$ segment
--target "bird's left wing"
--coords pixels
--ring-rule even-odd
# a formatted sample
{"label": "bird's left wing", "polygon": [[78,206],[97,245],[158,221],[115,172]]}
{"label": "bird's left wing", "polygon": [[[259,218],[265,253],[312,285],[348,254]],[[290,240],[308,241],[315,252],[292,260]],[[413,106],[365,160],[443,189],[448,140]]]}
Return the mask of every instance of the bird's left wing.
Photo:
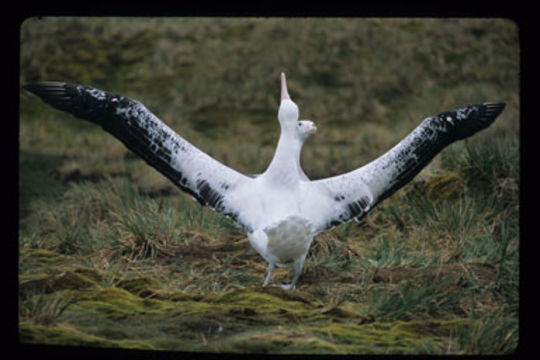
{"label": "bird's left wing", "polygon": [[505,103],[485,103],[476,105],[471,105],[458,110],[446,112],[424,119],[422,123],[400,142],[383,155],[364,166],[345,174],[308,183],[306,193],[310,195],[305,203],[306,209],[317,208],[317,215],[312,220],[318,232],[323,230],[354,219],[359,220],[377,204],[408,183],[417,174],[445,147],[455,141],[466,138],[489,126],[504,109]]}
{"label": "bird's left wing", "polygon": [[202,205],[208,205],[234,220],[248,231],[251,225],[238,218],[239,211],[237,204],[231,203],[229,195],[239,187],[248,186],[252,179],[222,164],[197,148],[172,130],[153,114],[140,102],[129,98],[90,87],[59,82],[39,82],[26,85],[25,89],[41,97],[43,101],[56,108],[100,125],[108,132],[121,141],[127,147],[168,178],[176,185],[191,195]]}

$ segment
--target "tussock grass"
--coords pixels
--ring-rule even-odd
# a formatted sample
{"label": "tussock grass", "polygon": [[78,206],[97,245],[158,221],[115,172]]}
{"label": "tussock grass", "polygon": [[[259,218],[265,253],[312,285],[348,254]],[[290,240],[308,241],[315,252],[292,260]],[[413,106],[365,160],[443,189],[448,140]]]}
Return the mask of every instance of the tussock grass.
{"label": "tussock grass", "polygon": [[[136,98],[194,145],[235,169],[252,175],[266,170],[279,136],[276,117],[280,71],[286,71],[291,94],[301,109],[301,118],[315,120],[320,131],[306,144],[301,161],[310,178],[321,178],[352,170],[379,156],[409,133],[426,116],[479,101],[506,101],[507,107],[493,126],[470,139],[449,146],[408,185],[371,212],[360,224],[350,222],[318,236],[312,245],[295,293],[260,286],[267,266],[257,254],[250,252],[246,235],[225,218],[197,204],[99,128],[49,108],[22,91],[20,100],[19,267],[19,319],[21,342],[28,343],[212,352],[351,354],[507,354],[518,346],[519,272],[519,49],[515,24],[503,19],[353,19],[201,18],[29,18],[21,28],[21,83],[37,80],[56,80],[88,84]],[[274,282],[289,282],[290,269],[275,269]]]}
{"label": "tussock grass", "polygon": [[68,297],[62,296],[58,296],[51,299],[46,298],[42,294],[38,294],[29,298],[24,301],[20,301],[19,314],[20,318],[33,323],[48,326],[55,324],[56,321],[68,307],[73,300]]}

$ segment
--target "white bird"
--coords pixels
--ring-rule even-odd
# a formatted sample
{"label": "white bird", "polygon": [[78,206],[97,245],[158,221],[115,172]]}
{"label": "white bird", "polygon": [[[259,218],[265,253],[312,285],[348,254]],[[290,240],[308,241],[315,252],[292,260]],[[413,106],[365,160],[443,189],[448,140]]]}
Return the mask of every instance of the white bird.
{"label": "white bird", "polygon": [[[454,141],[468,137],[489,126],[504,109],[505,103],[488,103],[473,105],[426,118],[404,139],[384,154],[366,165],[355,170],[338,176],[312,181],[307,178],[300,166],[300,154],[304,140],[316,130],[311,122],[299,123],[299,108],[289,97],[285,76],[281,73],[281,100],[278,113],[281,134],[273,159],[264,173],[256,176],[244,175],[224,165],[198,149],[168,127],[138,101],[90,87],[59,82],[41,82],[28,84],[24,88],[40,97],[51,106],[100,125],[138,155],[203,205],[207,205],[232,219],[246,231],[251,245],[268,263],[268,270],[262,286],[268,286],[275,266],[293,266],[294,273],[291,283],[280,285],[285,289],[294,289],[310,246],[315,235],[339,224],[362,218],[376,205],[406,184],[445,147]],[[307,127],[303,132],[297,129],[303,126]]]}
{"label": "white bird", "polygon": [[[301,166],[300,161],[301,150],[306,140],[317,131],[317,128],[313,122],[309,120],[300,120],[297,124],[295,131],[296,135],[293,139],[298,142],[296,146],[294,146],[294,152],[289,155],[293,157],[298,161],[297,165],[300,179],[305,181],[309,181],[309,179],[303,170]],[[247,175],[254,178],[259,176],[263,174],[257,174],[253,175]]]}

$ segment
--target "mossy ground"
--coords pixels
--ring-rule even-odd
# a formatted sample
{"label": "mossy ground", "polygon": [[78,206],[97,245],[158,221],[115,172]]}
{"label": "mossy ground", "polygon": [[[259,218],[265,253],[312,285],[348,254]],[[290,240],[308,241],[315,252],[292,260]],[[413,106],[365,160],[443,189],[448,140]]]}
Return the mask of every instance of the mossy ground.
{"label": "mossy ground", "polygon": [[[46,271],[50,276],[20,276],[21,300],[25,305],[21,313],[20,334],[22,342],[50,344],[215,352],[302,353],[443,353],[449,348],[459,349],[459,334],[480,321],[467,316],[467,300],[456,298],[450,301],[456,309],[453,313],[440,309],[440,316],[424,315],[415,320],[414,307],[422,308],[413,299],[403,312],[389,305],[387,310],[373,311],[369,305],[371,295],[359,285],[349,282],[341,284],[337,281],[334,287],[342,287],[341,294],[323,295],[310,283],[302,285],[298,291],[290,293],[278,288],[263,288],[258,285],[246,287],[237,283],[226,284],[221,291],[186,291],[164,288],[163,282],[139,270],[137,275],[129,279],[119,280],[113,287],[105,283],[105,275],[98,271],[92,270],[67,272],[49,264]],[[409,267],[382,268],[375,271],[371,277],[371,287],[400,282],[398,276],[403,276],[425,287],[424,276],[431,274],[425,282],[441,276],[440,285],[445,283],[461,289],[486,286],[494,281],[496,273],[482,274],[481,267],[473,264],[459,269],[455,266],[436,265],[426,270]],[[438,294],[427,294],[427,302],[450,295],[454,290],[436,286]],[[23,257],[42,257],[43,251],[25,249]],[[359,292],[364,292],[363,300],[345,300]],[[67,302],[60,312],[57,305],[59,299]],[[211,280],[216,274],[208,273],[205,281]],[[39,302],[38,306],[30,307],[33,302]]]}
{"label": "mossy ground", "polygon": [[[138,99],[183,136],[219,160],[245,173],[261,173],[271,158],[278,134],[276,115],[280,71],[287,72],[291,95],[302,109],[302,117],[316,121],[320,131],[307,144],[302,157],[305,171],[312,178],[326,177],[354,169],[386,151],[428,115],[476,102],[505,100],[507,108],[493,126],[473,138],[450,146],[407,186],[377,207],[360,224],[348,223],[316,237],[295,293],[273,287],[261,288],[267,264],[255,253],[250,253],[246,236],[226,219],[197,204],[99,128],[54,110],[21,91],[20,115],[19,252],[19,335],[21,343],[154,350],[248,353],[383,354],[498,354],[512,352],[518,344],[519,192],[519,117],[517,28],[503,19],[335,19],[165,18],[47,18],[26,20],[21,29],[21,81],[58,80],[93,85]],[[275,283],[288,282],[289,269],[276,269]]]}

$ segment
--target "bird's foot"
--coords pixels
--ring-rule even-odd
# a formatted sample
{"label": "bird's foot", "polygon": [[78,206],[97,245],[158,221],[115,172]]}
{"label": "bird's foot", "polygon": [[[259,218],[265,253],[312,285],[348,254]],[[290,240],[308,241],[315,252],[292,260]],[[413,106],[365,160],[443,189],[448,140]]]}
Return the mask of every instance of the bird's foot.
{"label": "bird's foot", "polygon": [[282,284],[281,287],[282,289],[287,290],[295,290],[295,285],[293,284]]}

